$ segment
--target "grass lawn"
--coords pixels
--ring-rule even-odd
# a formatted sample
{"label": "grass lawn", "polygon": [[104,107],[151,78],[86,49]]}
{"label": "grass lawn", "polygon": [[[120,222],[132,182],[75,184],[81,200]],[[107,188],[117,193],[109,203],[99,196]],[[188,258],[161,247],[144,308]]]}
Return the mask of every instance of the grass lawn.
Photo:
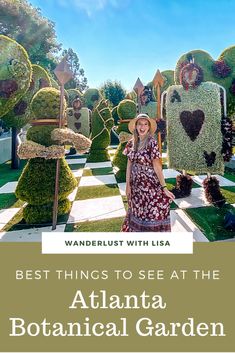
{"label": "grass lawn", "polygon": [[235,203],[235,187],[227,186],[228,187],[223,187],[222,186],[221,191],[227,202],[227,203],[231,204]]}
{"label": "grass lawn", "polygon": [[223,176],[229,180],[235,182],[235,171],[233,170],[229,170],[228,172],[228,169],[226,169],[224,174]]}
{"label": "grass lawn", "polygon": [[118,184],[106,184],[108,185],[88,186],[83,186],[78,188],[78,191],[75,200],[83,200],[87,199],[104,197],[120,195],[119,189],[117,185]]}
{"label": "grass lawn", "polygon": [[[15,231],[23,229],[28,229],[33,227],[42,228],[40,227],[52,226],[52,223],[42,224],[26,224],[25,220],[23,218],[23,208],[21,208],[21,209],[8,223],[3,229],[3,231]],[[57,221],[57,225],[66,223],[69,217],[69,213],[58,217]]]}
{"label": "grass lawn", "polygon": [[26,161],[21,161],[21,166],[19,170],[13,169],[11,169],[11,163],[10,161],[3,164],[0,164],[0,187],[7,183],[7,182],[16,181],[17,181],[22,172],[22,170],[26,164],[28,162]]}
{"label": "grass lawn", "polygon": [[106,167],[104,168],[87,169],[84,169],[83,172],[83,176],[91,176],[104,175],[108,175],[113,174],[113,170],[112,167]]}
{"label": "grass lawn", "polygon": [[72,170],[76,170],[84,168],[85,164],[69,164],[70,169]]}
{"label": "grass lawn", "polygon": [[16,197],[14,193],[8,193],[10,194],[5,193],[7,194],[0,194],[0,209],[13,208],[18,208],[22,207],[25,202],[18,199]]}
{"label": "grass lawn", "polygon": [[65,232],[119,232],[124,219],[123,217],[120,217],[116,218],[108,219],[104,220],[94,221],[83,222],[75,224],[67,224],[65,230]]}
{"label": "grass lawn", "polygon": [[231,212],[235,213],[233,206],[227,204],[222,208],[217,208],[213,206],[204,207],[198,208],[190,208],[184,210],[186,213],[204,234],[208,239],[210,241],[222,240],[231,238],[235,236],[235,232],[228,231],[224,229],[224,217],[227,211],[231,211]]}

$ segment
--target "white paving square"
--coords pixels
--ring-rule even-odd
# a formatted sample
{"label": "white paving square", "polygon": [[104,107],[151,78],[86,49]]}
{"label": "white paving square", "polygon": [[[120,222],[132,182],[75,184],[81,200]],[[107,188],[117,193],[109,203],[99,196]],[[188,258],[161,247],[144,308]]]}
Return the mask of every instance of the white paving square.
{"label": "white paving square", "polygon": [[83,173],[83,168],[76,170],[72,170],[73,175],[77,178],[77,177],[81,177]]}
{"label": "white paving square", "polygon": [[193,232],[193,237],[194,241],[199,242],[209,242],[209,241],[201,231],[196,226],[186,214],[183,210],[172,210],[170,211],[171,219],[171,231],[174,232]]}
{"label": "white paving square", "polygon": [[122,183],[118,183],[119,191],[120,189],[120,194],[123,196],[127,195],[126,194],[125,189],[126,191],[126,183],[124,182]]}
{"label": "white paving square", "polygon": [[103,162],[91,163],[86,163],[85,168],[95,169],[97,168],[101,168],[112,167],[112,165],[111,161],[107,161]]}
{"label": "white paving square", "polygon": [[[235,186],[235,183],[219,175],[211,175],[214,176],[219,180],[219,184],[221,187],[224,186]],[[194,181],[198,184],[202,186],[202,184],[203,180],[208,176],[206,175],[197,175],[199,176],[194,176],[192,177]]]}
{"label": "white paving square", "polygon": [[77,193],[78,187],[76,187],[72,193],[68,196],[69,201],[73,202],[75,199]]}
{"label": "white paving square", "polygon": [[66,159],[66,160],[69,165],[76,164],[85,164],[86,162],[86,158],[76,158],[72,159]]}
{"label": "white paving square", "polygon": [[[41,242],[41,236],[42,232],[51,232],[51,225],[50,227],[32,228],[14,231],[2,232],[0,232],[0,242]],[[58,225],[55,230],[52,231],[54,232],[64,232],[65,227],[66,225],[64,224],[62,225]]]}
{"label": "white paving square", "polygon": [[180,173],[175,170],[171,169],[163,169],[164,178],[166,179],[169,178],[176,178],[176,176],[180,174]]}
{"label": "white paving square", "polygon": [[175,199],[174,201],[178,206],[179,208],[183,209],[188,208],[192,208],[208,206],[210,205],[206,200],[203,188],[192,188],[191,195],[187,197],[183,198]]}
{"label": "white paving square", "polygon": [[11,208],[7,209],[1,209],[0,212],[0,230],[3,229],[6,224],[20,211],[20,208]]}
{"label": "white paving square", "polygon": [[162,158],[167,158],[167,153],[163,152],[162,154]]}
{"label": "white paving square", "polygon": [[114,175],[98,175],[96,176],[88,176],[82,177],[80,181],[79,186],[93,186],[109,184],[115,184],[117,183],[116,179]]}
{"label": "white paving square", "polygon": [[18,182],[16,181],[12,182],[9,182],[4,185],[0,188],[0,194],[9,193],[14,193]]}
{"label": "white paving square", "polygon": [[126,212],[124,206],[121,196],[113,196],[111,197],[99,198],[86,200],[82,200],[74,201],[73,204],[67,224],[68,223],[72,223],[97,220],[106,219],[125,216]]}
{"label": "white paving square", "polygon": [[114,155],[116,153],[116,149],[109,149],[108,151],[109,155]]}

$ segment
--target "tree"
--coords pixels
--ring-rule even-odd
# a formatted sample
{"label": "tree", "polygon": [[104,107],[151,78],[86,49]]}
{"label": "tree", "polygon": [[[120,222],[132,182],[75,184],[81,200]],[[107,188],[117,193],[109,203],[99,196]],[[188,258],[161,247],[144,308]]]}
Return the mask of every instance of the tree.
{"label": "tree", "polygon": [[80,89],[78,90],[83,91],[88,88],[87,83],[87,79],[85,76],[84,69],[80,68],[80,64],[78,56],[73,50],[74,49],[69,48],[68,50],[63,50],[62,55],[63,58],[66,54],[67,56],[67,61],[73,73],[73,79],[72,79],[65,85],[65,89]]}
{"label": "tree", "polygon": [[38,64],[50,70],[53,70],[55,65],[53,55],[57,53],[60,49],[61,45],[57,43],[55,31],[53,22],[43,17],[39,8],[35,8],[26,0],[0,0],[0,34],[3,34],[15,40],[25,48],[29,56],[30,61],[34,64]]}
{"label": "tree", "polygon": [[118,105],[120,101],[122,101],[125,97],[126,96],[126,92],[124,88],[122,87],[121,83],[116,81],[113,82],[109,80],[102,85],[100,89],[103,96],[107,99],[108,99],[112,106],[114,107]]}

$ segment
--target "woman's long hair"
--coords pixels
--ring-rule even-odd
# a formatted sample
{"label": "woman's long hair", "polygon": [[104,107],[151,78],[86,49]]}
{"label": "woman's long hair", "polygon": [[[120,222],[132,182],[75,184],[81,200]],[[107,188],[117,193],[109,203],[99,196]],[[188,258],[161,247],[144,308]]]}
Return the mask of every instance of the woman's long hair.
{"label": "woman's long hair", "polygon": [[[149,138],[151,135],[151,134],[149,130],[148,132],[145,139],[142,141],[140,140],[138,132],[136,126],[135,127],[133,134],[133,148],[135,152],[146,147],[148,142]],[[149,127],[150,130],[150,124],[148,121]],[[137,122],[136,123],[137,125]]]}

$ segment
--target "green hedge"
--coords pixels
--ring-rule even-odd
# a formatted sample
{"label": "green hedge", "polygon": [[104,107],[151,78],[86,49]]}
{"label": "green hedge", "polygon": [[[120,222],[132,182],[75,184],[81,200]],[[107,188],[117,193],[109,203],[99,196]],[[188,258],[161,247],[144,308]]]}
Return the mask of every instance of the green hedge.
{"label": "green hedge", "polygon": [[15,41],[5,36],[0,35],[0,99],[0,116],[4,121],[4,115],[10,111],[19,101],[29,88],[32,72],[32,67],[28,57],[27,53],[24,48]]}
{"label": "green hedge", "polygon": [[[224,164],[221,152],[223,137],[221,131],[221,115],[220,88],[217,84],[210,82],[204,82],[195,89],[190,89],[186,91],[181,85],[170,86],[167,91],[166,108],[167,121],[168,149],[169,167],[175,169],[183,169],[193,171],[197,173],[203,173],[207,172],[216,173],[223,173],[224,169]],[[186,130],[190,130],[190,135],[193,130],[198,130],[195,126],[199,120],[198,116],[194,111],[203,110],[205,118],[199,134],[190,137]],[[207,165],[204,155],[205,150],[209,155],[213,152],[216,153],[215,163],[211,166]],[[182,120],[180,117],[183,111],[194,112],[194,118],[186,113]],[[178,100],[173,98],[177,96]],[[184,123],[186,128],[182,127]]]}

